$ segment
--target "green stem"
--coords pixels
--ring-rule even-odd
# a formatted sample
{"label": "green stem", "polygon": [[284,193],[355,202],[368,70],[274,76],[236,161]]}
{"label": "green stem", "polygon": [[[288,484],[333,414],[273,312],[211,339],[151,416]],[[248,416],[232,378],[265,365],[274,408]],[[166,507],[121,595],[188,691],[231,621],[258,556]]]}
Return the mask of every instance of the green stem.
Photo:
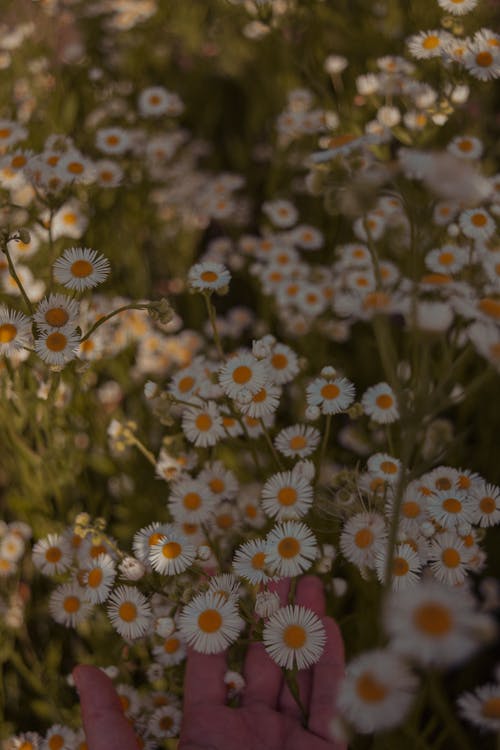
{"label": "green stem", "polygon": [[321,446],[317,461],[316,470],[316,481],[319,480],[320,469],[324,459],[329,440],[331,428],[332,417],[331,413],[326,416],[325,428],[324,432]]}
{"label": "green stem", "polygon": [[127,436],[127,440],[136,447],[147,460],[151,463],[153,467],[156,467],[156,459],[153,453],[148,450],[138,438],[131,434]]}
{"label": "green stem", "polygon": [[100,318],[87,332],[81,339],[79,343],[82,343],[89,338],[96,329],[111,318],[120,313],[127,310],[132,309],[141,310],[145,310],[149,308],[149,304],[141,304],[134,303],[125,305]]}
{"label": "green stem", "polygon": [[449,704],[439,677],[436,673],[430,672],[428,676],[428,685],[429,695],[433,706],[443,722],[447,731],[453,738],[456,750],[471,750],[470,744],[464,731],[452,710]]}
{"label": "green stem", "polygon": [[278,455],[276,450],[274,446],[268,430],[262,418],[259,419],[259,420],[264,436],[272,454],[275,461],[280,471],[283,471],[283,466]]}
{"label": "green stem", "polygon": [[18,287],[23,298],[27,308],[31,317],[34,313],[34,310],[30,300],[17,273],[8,248],[8,244],[5,238],[2,243],[2,250],[6,256],[10,275],[13,277]]}
{"label": "green stem", "polygon": [[205,301],[206,306],[213,333],[214,341],[219,355],[224,362],[226,358],[223,350],[221,341],[216,322],[216,312],[214,307],[211,302],[209,293],[203,293],[203,297]]}
{"label": "green stem", "polygon": [[308,722],[308,714],[301,700],[300,696],[296,670],[291,671],[286,669],[283,669],[284,678],[292,696],[294,699],[300,711],[303,726],[307,728]]}

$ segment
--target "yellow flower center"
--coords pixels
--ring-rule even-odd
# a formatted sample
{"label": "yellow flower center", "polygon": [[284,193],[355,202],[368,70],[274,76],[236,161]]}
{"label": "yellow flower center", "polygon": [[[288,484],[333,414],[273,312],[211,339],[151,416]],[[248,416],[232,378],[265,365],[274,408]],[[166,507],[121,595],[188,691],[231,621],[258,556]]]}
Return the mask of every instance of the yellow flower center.
{"label": "yellow flower center", "polygon": [[178,386],[180,393],[185,393],[190,390],[193,386],[195,382],[194,378],[190,376],[185,376],[179,381]]}
{"label": "yellow flower center", "polygon": [[46,311],[44,316],[47,323],[51,326],[56,327],[60,327],[65,325],[69,319],[68,311],[61,307],[54,307],[56,308],[51,308]]}
{"label": "yellow flower center", "polygon": [[397,465],[393,462],[389,461],[383,461],[380,466],[381,470],[385,473],[388,474],[393,474],[397,473],[397,469],[398,469]]}
{"label": "yellow flower center", "polygon": [[252,401],[255,403],[260,403],[264,401],[267,397],[267,389],[263,388],[253,396]]}
{"label": "yellow flower center", "polygon": [[321,395],[323,399],[328,400],[332,400],[338,397],[340,393],[340,389],[337,385],[333,383],[325,384],[321,389]]}
{"label": "yellow flower center", "polygon": [[201,505],[201,499],[198,493],[192,492],[188,493],[184,496],[183,503],[184,507],[190,510],[194,510],[198,509]]}
{"label": "yellow flower center", "polygon": [[209,481],[209,486],[212,492],[216,494],[219,494],[223,492],[225,488],[225,483],[219,478],[216,477]]}
{"label": "yellow flower center", "polygon": [[59,352],[65,349],[68,340],[66,336],[59,332],[55,332],[48,335],[45,341],[46,347],[51,351],[55,352]]}
{"label": "yellow flower center", "polygon": [[172,654],[176,652],[180,647],[180,643],[179,639],[175,637],[171,637],[166,640],[163,645],[164,651],[168,654]]}
{"label": "yellow flower center", "polygon": [[199,615],[198,620],[198,625],[201,630],[206,633],[213,633],[219,630],[222,624],[222,617],[218,611],[214,609],[207,609]]}
{"label": "yellow flower center", "polygon": [[152,546],[158,543],[162,540],[163,536],[160,532],[154,532],[149,536],[148,541],[148,546]]}
{"label": "yellow flower center", "polygon": [[283,558],[288,559],[295,557],[300,551],[300,544],[298,540],[292,537],[286,537],[279,542],[278,547],[278,551],[279,555]]}
{"label": "yellow flower center", "polygon": [[442,553],[441,559],[444,565],[449,568],[455,568],[459,566],[460,562],[460,555],[455,548],[446,548]]}
{"label": "yellow flower center", "polygon": [[298,649],[303,647],[307,639],[307,635],[305,629],[301,626],[293,624],[286,627],[283,633],[283,640],[286,646],[293,649]]}
{"label": "yellow flower center", "polygon": [[119,610],[119,616],[123,621],[128,622],[133,622],[137,617],[137,608],[134,603],[129,601],[125,601],[120,605]]}
{"label": "yellow flower center", "polygon": [[404,517],[411,518],[416,518],[420,513],[420,505],[415,501],[408,501],[402,504],[402,513]]}
{"label": "yellow flower center", "polygon": [[481,713],[485,718],[498,719],[500,718],[500,696],[494,696],[494,697],[487,699],[484,703],[481,709]]}
{"label": "yellow flower center", "polygon": [[64,745],[64,738],[59,734],[53,734],[48,741],[49,750],[60,750]]}
{"label": "yellow flower center", "polygon": [[13,158],[11,162],[11,166],[15,168],[20,168],[24,166],[27,162],[27,158],[23,155],[18,155]]}
{"label": "yellow flower center", "polygon": [[434,35],[430,35],[423,41],[422,45],[426,50],[430,50],[434,49],[439,46],[440,40],[438,36]]}
{"label": "yellow flower center", "polygon": [[73,276],[77,278],[85,278],[92,274],[93,270],[93,266],[88,260],[81,259],[74,262],[71,266],[70,271]]}
{"label": "yellow flower center", "polygon": [[67,167],[68,171],[73,174],[80,174],[84,171],[84,167],[82,163],[78,162],[70,162]]}
{"label": "yellow flower center", "polygon": [[453,621],[450,613],[448,609],[442,605],[432,602],[423,604],[415,610],[413,619],[416,627],[425,634],[434,637],[438,637],[446,635],[451,629],[453,625]]}
{"label": "yellow flower center", "polygon": [[482,51],[476,54],[476,63],[481,67],[490,67],[493,62],[493,57],[491,53],[487,51]]}
{"label": "yellow flower center", "polygon": [[500,301],[492,298],[484,298],[479,301],[478,306],[481,312],[495,319],[500,319]]}
{"label": "yellow flower center", "polygon": [[406,559],[402,557],[396,557],[393,561],[393,565],[392,569],[394,576],[403,576],[407,574],[410,568],[408,563]]}
{"label": "yellow flower center", "polygon": [[203,431],[207,431],[211,428],[213,423],[211,417],[207,414],[201,414],[195,419],[195,424],[198,430]]}
{"label": "yellow flower center", "polygon": [[9,323],[4,324],[0,325],[0,344],[10,343],[13,339],[14,340],[17,334],[17,327]]}
{"label": "yellow flower center", "polygon": [[265,552],[258,552],[252,556],[251,563],[252,567],[257,570],[263,570],[265,563]]}
{"label": "yellow flower center", "polygon": [[471,221],[474,226],[478,227],[482,227],[486,225],[487,223],[487,218],[484,214],[480,213],[476,213],[471,216]]}
{"label": "yellow flower center", "polygon": [[357,547],[361,549],[364,549],[368,547],[372,544],[374,539],[374,535],[372,531],[368,528],[363,528],[356,532],[354,538],[354,542]]}
{"label": "yellow flower center", "polygon": [[277,498],[279,503],[284,506],[289,506],[294,504],[297,500],[297,491],[292,487],[283,487],[278,491]]}
{"label": "yellow flower center", "polygon": [[490,497],[483,497],[480,501],[479,506],[482,512],[486,514],[492,514],[496,509],[496,503],[494,498]]}
{"label": "yellow flower center", "polygon": [[442,504],[443,509],[450,513],[459,513],[462,509],[462,503],[458,499],[450,497],[445,499]]}
{"label": "yellow flower center", "polygon": [[271,359],[271,363],[273,368],[279,370],[287,368],[288,361],[287,357],[281,353],[275,353]]}
{"label": "yellow flower center", "polygon": [[307,441],[305,437],[301,435],[296,435],[291,438],[289,445],[292,450],[301,450],[307,446]]}
{"label": "yellow flower center", "polygon": [[103,578],[103,574],[101,568],[93,568],[89,573],[87,579],[87,585],[92,588],[97,588],[101,583]]}
{"label": "yellow flower center", "polygon": [[251,379],[252,375],[252,370],[247,366],[241,365],[236,367],[232,375],[233,379],[237,384],[242,385],[246,383]]}
{"label": "yellow flower center", "polygon": [[393,397],[388,394],[380,394],[376,399],[376,403],[378,407],[382,409],[386,409],[390,408],[393,404]]}
{"label": "yellow flower center", "polygon": [[201,280],[208,283],[215,282],[218,278],[218,274],[213,271],[209,270],[202,272],[200,276]]}
{"label": "yellow flower center", "polygon": [[77,215],[73,213],[68,213],[64,214],[63,219],[64,223],[71,225],[75,224],[77,221]]}
{"label": "yellow flower center", "polygon": [[60,560],[62,556],[62,552],[59,548],[54,546],[46,550],[45,555],[45,559],[50,563],[55,563]]}
{"label": "yellow flower center", "polygon": [[63,606],[64,610],[68,613],[74,613],[78,611],[80,607],[80,599],[75,596],[68,596],[64,599]]}
{"label": "yellow flower center", "polygon": [[182,552],[182,548],[180,544],[176,542],[169,542],[164,544],[162,548],[162,553],[165,558],[170,559],[174,559],[178,557]]}
{"label": "yellow flower center", "polygon": [[0,129],[0,138],[6,139],[7,138],[11,135],[12,131],[10,128],[4,128]]}
{"label": "yellow flower center", "polygon": [[360,675],[356,683],[356,691],[359,697],[364,701],[368,703],[379,703],[384,700],[387,694],[387,688],[371,674],[368,671]]}
{"label": "yellow flower center", "polygon": [[117,145],[120,141],[119,137],[116,135],[112,134],[107,136],[106,141],[106,142],[109,146],[113,146]]}

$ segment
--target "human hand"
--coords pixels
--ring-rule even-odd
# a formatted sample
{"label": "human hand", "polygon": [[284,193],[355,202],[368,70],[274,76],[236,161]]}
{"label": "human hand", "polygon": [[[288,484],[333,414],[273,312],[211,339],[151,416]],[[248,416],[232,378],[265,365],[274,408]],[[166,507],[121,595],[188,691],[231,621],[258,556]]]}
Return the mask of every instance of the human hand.
{"label": "human hand", "polygon": [[[329,725],[332,718],[335,698],[344,669],[343,645],[339,629],[332,619],[325,616],[325,605],[322,585],[319,579],[308,575],[300,580],[297,589],[296,603],[308,607],[321,617],[326,631],[327,641],[321,658],[312,668],[298,672],[298,679],[301,701],[308,711],[309,717],[307,729],[302,725],[300,710],[284,681],[282,671],[269,657],[261,643],[249,644],[244,666],[245,688],[238,709],[226,706],[226,688],[223,677],[227,669],[226,654],[207,655],[189,650],[186,672],[184,696],[184,713],[178,750],[294,750],[344,750],[345,744],[330,740]],[[138,750],[139,746],[130,725],[123,715],[120,702],[110,681],[103,672],[93,667],[80,666],[73,672],[80,694],[83,721],[89,750]],[[284,603],[289,584],[283,580],[276,587]]]}

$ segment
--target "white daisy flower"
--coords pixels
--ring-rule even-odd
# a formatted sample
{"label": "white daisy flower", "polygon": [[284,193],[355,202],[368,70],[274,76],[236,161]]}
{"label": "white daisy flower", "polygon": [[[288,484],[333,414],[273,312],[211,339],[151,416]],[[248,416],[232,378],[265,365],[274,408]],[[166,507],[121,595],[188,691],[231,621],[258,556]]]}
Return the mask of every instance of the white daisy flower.
{"label": "white daisy flower", "polygon": [[462,587],[455,588],[430,580],[424,580],[417,586],[393,592],[387,600],[384,613],[384,626],[390,638],[390,648],[424,666],[449,667],[463,662],[478,648],[487,628],[491,629],[492,621],[488,616],[476,613],[474,599]]}
{"label": "white daisy flower", "polygon": [[157,542],[150,547],[149,554],[149,558],[152,568],[159,573],[165,575],[174,575],[183,572],[189,568],[193,562],[196,556],[196,549],[185,536],[174,528],[172,528]]}
{"label": "white daisy flower", "polygon": [[216,445],[226,434],[222,423],[222,419],[217,405],[215,401],[208,401],[204,402],[199,399],[193,402],[193,407],[186,408],[182,416],[182,429],[188,440],[197,447],[206,447]]}
{"label": "white daisy flower", "polygon": [[70,728],[59,724],[55,724],[48,729],[45,735],[41,750],[74,750],[75,734]]}
{"label": "white daisy flower", "polygon": [[472,489],[470,494],[472,509],[471,518],[471,522],[484,528],[500,524],[500,487],[481,480]]}
{"label": "white daisy flower", "polygon": [[25,139],[28,134],[27,130],[19,124],[17,122],[5,119],[0,119],[0,148],[2,149],[7,146],[11,146],[17,142]]}
{"label": "white daisy flower", "polygon": [[296,521],[286,521],[273,527],[266,537],[266,562],[270,570],[280,577],[291,577],[299,575],[310,568],[318,553],[317,542],[312,532],[306,524]]}
{"label": "white daisy flower", "polygon": [[169,106],[170,94],[164,87],[158,86],[153,86],[145,89],[139,94],[138,104],[141,115],[146,116],[159,116],[168,112]]}
{"label": "white daisy flower", "polygon": [[342,552],[347,559],[359,567],[374,568],[377,554],[381,552],[386,543],[386,526],[383,516],[374,512],[362,512],[356,514],[347,520],[342,530],[340,538],[340,547]]}
{"label": "white daisy flower", "polygon": [[337,702],[337,706],[342,715],[355,730],[363,734],[387,730],[403,723],[417,692],[418,680],[401,658],[389,650],[377,649],[363,653],[348,664],[345,677],[341,684]]}
{"label": "white daisy flower", "polygon": [[397,421],[400,415],[395,394],[391,387],[387,383],[383,382],[368,388],[363,395],[361,402],[365,413],[374,421],[381,424],[388,424]]}
{"label": "white daisy flower", "polygon": [[295,245],[304,250],[311,251],[320,249],[324,243],[324,238],[322,233],[315,227],[308,225],[302,224],[295,227],[290,234],[290,238]]}
{"label": "white daisy flower", "polygon": [[239,488],[239,483],[234,472],[228,469],[222,461],[215,461],[206,465],[197,477],[198,480],[207,484],[210,490],[216,499],[233,499],[237,496]]}
{"label": "white daisy flower", "polygon": [[276,385],[268,384],[252,395],[248,403],[240,403],[238,400],[238,408],[240,412],[253,418],[259,419],[265,416],[270,415],[275,413],[279,406],[282,389]]}
{"label": "white daisy flower", "polygon": [[471,75],[475,78],[482,81],[492,80],[500,77],[500,52],[497,46],[489,44],[484,40],[478,40],[473,43],[462,57],[464,66]]}
{"label": "white daisy flower", "polygon": [[167,505],[174,519],[179,523],[187,522],[190,523],[202,523],[208,520],[213,513],[215,501],[214,497],[210,490],[201,481],[189,478],[177,480],[171,487],[171,493]]}
{"label": "white daisy flower", "polygon": [[86,184],[92,182],[94,176],[93,165],[90,159],[84,157],[81,153],[76,150],[69,150],[60,156],[55,169],[56,175],[66,182],[82,183]]}
{"label": "white daisy flower", "polygon": [[233,573],[225,573],[210,577],[208,591],[219,595],[227,599],[232,598],[236,603],[241,589],[241,584]]}
{"label": "white daisy flower", "polygon": [[433,518],[435,522],[447,529],[455,529],[459,523],[465,522],[471,522],[473,515],[473,505],[470,497],[465,491],[452,489],[451,491],[437,491],[429,498],[427,507],[429,515]]}
{"label": "white daisy flower", "polygon": [[472,136],[457,136],[448,144],[447,149],[450,153],[459,158],[470,160],[478,159],[481,155],[483,150],[483,144],[479,139]]}
{"label": "white daisy flower", "polygon": [[481,685],[472,692],[463,693],[459,697],[457,701],[458,710],[461,717],[478,727],[478,729],[500,733],[500,685],[498,682]]}
{"label": "white daisy flower", "polygon": [[287,457],[296,458],[305,458],[313,453],[319,444],[321,439],[321,433],[315,428],[308,425],[298,424],[291,427],[285,428],[278,433],[274,440],[274,444],[278,451]]}
{"label": "white daisy flower", "polygon": [[439,273],[447,273],[452,274],[461,270],[468,262],[468,251],[462,247],[454,245],[445,245],[441,247],[433,249],[426,254],[425,259],[426,266],[432,271]]}
{"label": "white daisy flower", "polygon": [[49,534],[48,536],[38,541],[33,548],[32,556],[34,565],[46,575],[51,575],[58,574],[65,571],[71,566],[72,558],[72,552],[70,544],[65,536],[58,534]]}
{"label": "white daisy flower", "polygon": [[290,604],[277,610],[268,620],[265,624],[262,639],[267,652],[278,665],[287,669],[305,669],[320,660],[326,641],[326,635],[324,627],[319,617],[311,610],[303,606]]}
{"label": "white daisy flower", "polygon": [[289,347],[282,343],[277,343],[273,346],[271,354],[265,360],[268,366],[269,372],[269,379],[278,385],[284,385],[292,381],[299,371],[298,355]]}
{"label": "white daisy flower", "polygon": [[210,261],[206,261],[201,263],[196,264],[190,268],[188,275],[188,286],[199,291],[215,291],[225,289],[229,285],[231,278],[231,274],[222,264]]}
{"label": "white daisy flower", "polygon": [[65,250],[62,256],[55,261],[53,268],[54,278],[60,283],[70,289],[74,289],[78,291],[82,291],[96,286],[103,282],[108,276],[110,269],[109,261],[95,250],[87,248],[70,248]]}
{"label": "white daisy flower", "polygon": [[116,571],[115,564],[111,556],[106,553],[101,553],[93,560],[91,565],[84,570],[81,581],[83,585],[85,598],[93,604],[105,602],[113,585],[116,575]]}
{"label": "white daisy flower", "polygon": [[253,539],[242,544],[236,551],[232,563],[233,569],[236,575],[246,579],[253,585],[257,584],[266,583],[272,579],[269,573],[268,565],[266,541],[263,539]]}
{"label": "white daisy flower", "polygon": [[298,518],[306,514],[312,505],[313,499],[313,488],[309,481],[292,470],[275,474],[265,482],[261,493],[263,509],[267,515],[280,521],[285,519]]}
{"label": "white daisy flower", "polygon": [[107,610],[110,621],[119,634],[126,639],[133,639],[138,638],[146,634],[150,629],[152,623],[151,608],[147,599],[136,587],[121,585],[113,592],[108,601]]}
{"label": "white daisy flower", "polygon": [[396,485],[400,477],[401,471],[401,461],[386,453],[376,453],[369,457],[367,461],[367,469],[370,475],[376,479],[380,479],[391,485]]}
{"label": "white daisy flower", "polygon": [[148,721],[147,728],[148,733],[158,739],[163,739],[178,736],[180,729],[182,718],[182,711],[174,706],[168,705],[164,705],[154,710]]}
{"label": "white daisy flower", "polygon": [[464,211],[459,215],[459,225],[464,235],[472,239],[483,240],[487,240],[492,237],[496,230],[496,225],[494,220],[486,210],[481,208],[477,208]]}
{"label": "white daisy flower", "polygon": [[165,666],[169,667],[181,663],[186,657],[186,647],[182,639],[180,632],[177,630],[163,640],[163,642],[153,648],[153,654],[156,660]]}
{"label": "white daisy flower", "polygon": [[29,242],[23,242],[20,240],[11,240],[7,243],[9,251],[11,254],[14,260],[18,260],[30,257],[39,249],[40,243],[40,239],[38,235],[30,231]]}
{"label": "white daisy flower", "polygon": [[474,9],[478,5],[479,0],[438,0],[439,6],[445,11],[452,14],[458,16],[463,15]]}
{"label": "white daisy flower", "polygon": [[250,394],[258,393],[269,379],[269,373],[265,362],[257,360],[252,354],[244,352],[230,358],[226,364],[221,367],[219,374],[219,382],[225,393],[232,398],[236,398],[243,389],[249,390]]}
{"label": "white daisy flower", "polygon": [[111,188],[119,186],[122,182],[124,174],[123,169],[115,162],[109,159],[102,159],[95,162],[94,166],[95,170],[96,181],[99,186],[105,188]]}
{"label": "white daisy flower", "polygon": [[[413,586],[417,584],[419,580],[422,567],[419,557],[409,544],[403,544],[396,545],[393,557],[391,569],[391,585],[393,590],[398,590],[402,588]],[[375,567],[378,579],[381,583],[385,583],[385,578],[387,562],[387,548],[380,548],[375,555]]]}
{"label": "white daisy flower", "polygon": [[133,538],[132,547],[135,555],[140,561],[144,563],[148,561],[150,549],[156,544],[162,541],[163,537],[168,535],[170,531],[174,532],[175,528],[173,524],[154,522],[136,532]]}
{"label": "white daisy flower", "polygon": [[122,154],[130,148],[131,144],[130,136],[123,128],[117,127],[111,127],[109,128],[102,128],[97,131],[96,136],[96,147],[105,154],[116,155]]}
{"label": "white daisy flower", "polygon": [[350,381],[343,377],[339,377],[332,379],[327,379],[319,376],[307,386],[306,395],[308,406],[318,406],[322,413],[329,415],[336,414],[344,411],[353,403],[355,396],[355,390],[354,386]]}
{"label": "white daisy flower", "polygon": [[25,550],[25,540],[17,533],[13,531],[9,531],[2,537],[0,537],[0,556],[1,558],[10,562],[17,562],[22,556]]}
{"label": "white daisy flower", "polygon": [[207,654],[220,653],[236,640],[244,624],[238,613],[237,607],[232,599],[225,599],[219,595],[212,592],[200,593],[186,606],[182,610],[179,616],[179,629],[187,643],[197,651]]}
{"label": "white daisy flower", "polygon": [[446,42],[450,39],[451,35],[438,30],[430,30],[428,31],[422,31],[417,34],[413,35],[407,40],[407,44],[410,54],[419,59],[429,59],[435,57],[440,57]]}
{"label": "white daisy flower", "polygon": [[49,611],[54,620],[60,624],[69,627],[75,627],[89,615],[93,607],[91,603],[86,601],[84,589],[76,582],[59,585],[50,595],[49,604]]}
{"label": "white daisy flower", "polygon": [[33,319],[41,328],[58,329],[70,324],[75,327],[79,312],[79,305],[77,301],[66,295],[60,294],[51,294],[39,303]]}
{"label": "white daisy flower", "polygon": [[288,228],[294,225],[298,218],[298,212],[294,205],[290,201],[284,200],[275,200],[273,201],[267,201],[262,204],[262,210],[275,226],[282,228]]}
{"label": "white daisy flower", "polygon": [[54,240],[63,237],[68,237],[76,239],[81,237],[88,225],[88,219],[83,213],[80,206],[77,202],[73,201],[65,204],[54,214],[52,221],[52,232]]}
{"label": "white daisy flower", "polygon": [[4,306],[0,306],[0,355],[4,355],[9,356],[15,352],[30,344],[32,339],[31,328],[31,320],[20,312],[8,308]]}
{"label": "white daisy flower", "polygon": [[76,357],[76,352],[81,339],[71,324],[60,328],[47,329],[41,332],[35,342],[34,348],[38,356],[48,364],[58,366],[62,366]]}
{"label": "white daisy flower", "polygon": [[429,556],[429,566],[435,578],[441,582],[452,586],[463,583],[467,576],[468,563],[470,558],[470,553],[460,537],[450,532],[445,532],[435,537],[431,544]]}

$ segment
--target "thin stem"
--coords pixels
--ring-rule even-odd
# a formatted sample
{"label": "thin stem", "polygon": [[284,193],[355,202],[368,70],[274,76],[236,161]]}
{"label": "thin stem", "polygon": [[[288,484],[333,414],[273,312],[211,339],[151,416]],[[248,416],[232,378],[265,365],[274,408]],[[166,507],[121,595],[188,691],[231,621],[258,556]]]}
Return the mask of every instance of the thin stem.
{"label": "thin stem", "polygon": [[305,728],[308,724],[308,714],[301,700],[299,690],[297,679],[296,670],[292,671],[285,669],[283,669],[284,678],[292,696],[294,699],[301,713],[302,723]]}
{"label": "thin stem", "polygon": [[127,435],[127,439],[130,444],[135,445],[138,449],[152,465],[152,466],[156,467],[156,460],[154,454],[148,450],[138,438],[135,435],[131,434]]}
{"label": "thin stem", "polygon": [[429,695],[434,707],[444,723],[448,733],[454,738],[455,746],[458,750],[470,750],[470,745],[464,731],[453,712],[449,704],[438,675],[430,671],[428,678],[428,683]]}
{"label": "thin stem", "polygon": [[203,293],[203,297],[205,301],[206,306],[213,333],[214,341],[219,355],[224,362],[226,358],[223,350],[221,341],[216,322],[216,312],[214,307],[211,302],[209,293]]}
{"label": "thin stem", "polygon": [[134,303],[125,305],[100,318],[87,332],[81,339],[79,343],[82,343],[90,337],[95,330],[108,320],[118,314],[124,311],[131,309],[141,310],[145,310],[149,308],[149,304],[139,304]]}
{"label": "thin stem", "polygon": [[280,471],[283,470],[283,466],[278,455],[276,450],[274,446],[268,430],[262,418],[260,418],[259,421],[263,431],[264,436],[272,454],[275,461]]}
{"label": "thin stem", "polygon": [[18,287],[23,298],[29,313],[31,316],[34,314],[34,310],[30,300],[17,273],[8,248],[7,240],[5,238],[2,243],[2,250],[6,256],[8,264],[9,272],[15,281]]}
{"label": "thin stem", "polygon": [[325,428],[316,468],[316,477],[318,480],[320,471],[326,452],[329,440],[332,420],[332,415],[328,414],[326,417]]}

